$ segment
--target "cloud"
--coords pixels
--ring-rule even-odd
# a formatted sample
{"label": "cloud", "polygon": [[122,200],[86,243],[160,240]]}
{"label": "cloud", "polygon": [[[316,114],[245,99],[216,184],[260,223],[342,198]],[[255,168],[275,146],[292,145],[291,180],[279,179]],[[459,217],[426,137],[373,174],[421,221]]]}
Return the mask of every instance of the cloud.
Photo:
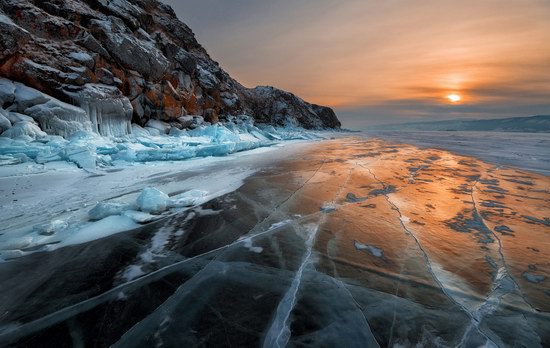
{"label": "cloud", "polygon": [[[419,113],[440,117],[440,113],[450,116],[461,116],[460,109],[477,110],[479,114],[493,117],[493,113],[512,110],[518,115],[526,115],[542,108],[550,109],[550,20],[550,2],[543,0],[506,1],[500,0],[421,0],[417,1],[397,0],[350,0],[344,1],[322,0],[233,0],[169,0],[177,13],[197,34],[199,40],[230,74],[247,86],[270,84],[291,91],[312,102],[333,106],[341,113],[353,109],[362,110],[373,109],[391,116],[383,119],[415,117]],[[465,105],[449,107],[444,97],[451,92],[463,95]]]}

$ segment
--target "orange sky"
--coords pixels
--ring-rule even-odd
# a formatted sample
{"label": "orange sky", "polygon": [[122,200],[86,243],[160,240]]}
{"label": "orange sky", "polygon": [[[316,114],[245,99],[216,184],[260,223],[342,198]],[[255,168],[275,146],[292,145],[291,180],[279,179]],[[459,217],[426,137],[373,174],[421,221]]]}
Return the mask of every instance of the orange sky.
{"label": "orange sky", "polygon": [[[354,125],[363,120],[368,124],[392,121],[433,118],[521,116],[550,111],[550,0],[474,0],[460,1],[436,0],[345,0],[233,0],[169,0],[179,17],[193,29],[199,40],[230,74],[247,86],[267,84],[291,91],[312,102],[333,106],[344,119],[349,118]],[[463,99],[452,106],[446,96],[451,93],[459,94]]]}

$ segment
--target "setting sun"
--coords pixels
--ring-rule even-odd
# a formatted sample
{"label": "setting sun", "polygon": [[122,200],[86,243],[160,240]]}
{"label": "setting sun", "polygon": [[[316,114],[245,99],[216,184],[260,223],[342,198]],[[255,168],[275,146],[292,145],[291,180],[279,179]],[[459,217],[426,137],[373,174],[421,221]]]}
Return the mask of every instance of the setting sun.
{"label": "setting sun", "polygon": [[457,94],[449,94],[448,96],[447,94],[447,99],[449,99],[452,103],[456,103],[460,101],[461,100],[461,96]]}

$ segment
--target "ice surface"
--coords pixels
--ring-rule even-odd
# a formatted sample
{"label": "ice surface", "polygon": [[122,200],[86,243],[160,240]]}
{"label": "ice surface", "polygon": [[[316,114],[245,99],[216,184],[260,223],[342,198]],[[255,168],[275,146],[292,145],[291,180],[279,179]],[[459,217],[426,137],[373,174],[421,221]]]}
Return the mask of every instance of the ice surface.
{"label": "ice surface", "polygon": [[90,223],[86,225],[82,228],[76,231],[61,242],[61,243],[53,245],[50,249],[56,249],[62,246],[80,244],[106,237],[107,236],[138,227],[140,226],[127,216],[109,216],[96,222]]}
{"label": "ice surface", "polygon": [[[78,133],[68,139],[57,136],[48,136],[40,141],[18,140],[0,137],[0,195],[0,202],[4,208],[0,212],[3,223],[0,227],[0,259],[7,259],[70,245],[82,231],[89,231],[92,225],[111,217],[124,217],[135,224],[127,225],[133,228],[199,205],[237,189],[243,184],[244,180],[255,172],[253,168],[260,160],[270,164],[274,158],[286,157],[286,153],[307,145],[300,142],[283,143],[277,149],[264,147],[229,157],[191,159],[183,162],[135,163],[113,160],[107,164],[106,158],[128,144],[116,143],[111,139],[92,134]],[[152,178],[160,178],[175,175],[175,179],[163,179],[154,186],[157,190],[167,193],[172,197],[166,202],[166,212],[161,215],[155,215],[139,210],[135,203],[136,199]],[[147,137],[148,146],[170,146],[174,137],[163,136],[154,141]],[[63,229],[49,227],[52,220],[64,221],[68,227]],[[86,160],[99,162],[101,166],[86,168]],[[128,230],[118,227],[107,231],[106,235]],[[131,144],[135,150],[149,148],[143,144]],[[202,167],[211,168],[198,175],[192,173]],[[229,163],[235,164],[235,168],[230,170],[225,169]],[[207,209],[201,209],[201,214],[213,214]],[[86,145],[91,145],[94,151],[86,151]],[[86,170],[78,169],[76,162]],[[264,156],[268,152],[272,152],[272,156]],[[181,175],[188,177],[182,182]],[[39,231],[50,231],[41,235]],[[118,203],[119,207],[108,203]],[[97,234],[97,239],[105,235]]]}
{"label": "ice surface", "polygon": [[109,216],[116,215],[121,215],[124,211],[129,209],[131,206],[127,204],[123,203],[113,202],[99,202],[93,209],[88,212],[88,217],[89,215],[90,220],[100,220]]}
{"label": "ice surface", "polygon": [[[77,337],[100,346],[124,347],[137,345],[192,346],[199,341],[208,346],[241,346],[452,347],[507,346],[509,342],[528,347],[546,346],[550,335],[548,309],[547,226],[542,223],[547,215],[548,179],[532,173],[500,168],[443,151],[348,138],[315,144],[306,151],[295,151],[304,144],[294,142],[275,151],[265,148],[226,157],[100,167],[93,172],[59,167],[67,162],[14,165],[1,168],[2,203],[0,234],[3,259],[35,254],[1,264],[5,316],[1,323],[0,342],[24,343],[36,339],[46,342]],[[167,193],[171,201],[193,196],[201,206],[175,208],[157,216],[132,209],[107,218],[96,222],[88,222],[88,212],[96,202],[133,203],[145,186]],[[19,232],[19,228],[57,220],[68,222],[68,228],[56,230],[52,235]],[[467,223],[474,214],[483,218],[476,230],[460,231],[445,221],[452,217]],[[100,156],[110,156],[118,144],[95,142]],[[123,223],[140,228],[115,237],[107,237]],[[495,243],[479,243],[477,234],[495,230]],[[498,201],[514,214],[501,214],[488,201]],[[65,249],[68,243],[79,243],[86,238],[108,238]],[[171,145],[170,137],[161,137],[153,143],[160,148]],[[318,210],[326,201],[338,209],[326,214]],[[495,226],[510,226],[514,235],[501,235]],[[34,174],[12,176],[17,167]],[[488,192],[489,186],[500,187],[503,193]],[[405,180],[415,170],[415,183]],[[519,188],[516,180],[531,182]],[[542,222],[534,223],[525,217],[533,216]],[[136,150],[150,147],[140,143]],[[366,197],[364,202],[349,198]],[[540,282],[528,281],[537,275]],[[249,170],[259,173],[251,178]]]}
{"label": "ice surface", "polygon": [[164,211],[168,208],[170,202],[170,198],[164,193],[155,188],[147,187],[141,193],[137,198],[136,203],[141,211],[149,213],[160,213]]}
{"label": "ice surface", "polygon": [[198,190],[194,189],[173,197],[169,202],[169,207],[186,207],[190,206],[195,205],[203,199],[208,196],[208,191]]}
{"label": "ice surface", "polygon": [[38,234],[43,235],[49,236],[64,230],[68,227],[68,223],[66,221],[62,220],[54,220],[49,223],[37,225],[33,228]]}
{"label": "ice surface", "polygon": [[550,137],[549,133],[490,132],[446,131],[366,131],[363,135],[369,138],[380,138],[395,142],[406,143],[427,148],[439,148],[449,150],[463,155],[474,156],[483,160],[502,165],[508,165],[532,171],[536,171],[546,175],[550,175]]}

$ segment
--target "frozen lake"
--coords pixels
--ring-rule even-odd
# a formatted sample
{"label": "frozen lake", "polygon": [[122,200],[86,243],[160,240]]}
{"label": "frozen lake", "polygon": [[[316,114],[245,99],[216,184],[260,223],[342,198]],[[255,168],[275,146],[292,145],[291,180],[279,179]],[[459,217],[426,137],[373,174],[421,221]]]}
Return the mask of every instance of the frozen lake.
{"label": "frozen lake", "polygon": [[504,132],[477,132],[455,131],[365,131],[367,137],[377,137],[386,140],[410,144],[426,148],[436,148],[448,150],[456,153],[475,157],[492,163],[506,165],[550,175],[550,133],[526,133]]}
{"label": "frozen lake", "polygon": [[[80,169],[60,167],[41,173],[19,173],[0,177],[3,193],[0,236],[4,261],[0,265],[0,346],[55,347],[221,347],[544,347],[550,345],[550,242],[550,177],[496,165],[444,151],[357,137],[344,137],[312,143],[289,143],[281,148],[264,148],[223,157],[98,169],[91,173]],[[144,187],[156,187],[174,200],[198,188],[208,193],[195,203],[153,214],[136,211],[133,202]],[[98,221],[85,221],[97,201],[129,204],[133,210],[103,212],[110,215]],[[120,221],[137,217],[133,224],[120,225]],[[43,225],[50,220],[69,224],[64,229],[59,223]]]}

